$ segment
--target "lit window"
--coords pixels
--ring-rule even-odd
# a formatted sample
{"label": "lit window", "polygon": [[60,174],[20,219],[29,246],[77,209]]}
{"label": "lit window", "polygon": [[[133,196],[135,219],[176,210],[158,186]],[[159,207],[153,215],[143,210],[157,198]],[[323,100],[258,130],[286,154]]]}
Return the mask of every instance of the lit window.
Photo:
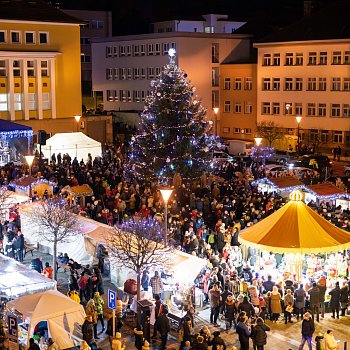
{"label": "lit window", "polygon": [[19,111],[22,110],[22,94],[20,93],[15,93],[14,96],[14,107],[15,111]]}
{"label": "lit window", "polygon": [[34,93],[29,93],[28,96],[28,106],[29,110],[36,110],[36,94]]}
{"label": "lit window", "polygon": [[50,108],[50,94],[46,92],[44,93],[42,93],[42,106],[43,110],[49,110]]}
{"label": "lit window", "polygon": [[8,111],[8,107],[7,94],[1,94],[0,92],[0,111]]}

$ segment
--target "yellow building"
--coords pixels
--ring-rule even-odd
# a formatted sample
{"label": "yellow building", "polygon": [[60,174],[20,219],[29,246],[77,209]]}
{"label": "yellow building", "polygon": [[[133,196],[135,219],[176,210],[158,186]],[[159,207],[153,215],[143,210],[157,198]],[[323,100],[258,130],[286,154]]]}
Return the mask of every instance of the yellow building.
{"label": "yellow building", "polygon": [[31,126],[34,132],[41,128],[48,132],[69,131],[75,131],[75,115],[81,115],[82,102],[81,93],[80,44],[80,21],[64,13],[40,0],[15,0],[11,1],[0,1],[0,118]]}
{"label": "yellow building", "polygon": [[257,99],[256,74],[256,63],[229,63],[220,65],[220,109],[217,114],[220,136],[227,139],[253,140],[256,127]]}

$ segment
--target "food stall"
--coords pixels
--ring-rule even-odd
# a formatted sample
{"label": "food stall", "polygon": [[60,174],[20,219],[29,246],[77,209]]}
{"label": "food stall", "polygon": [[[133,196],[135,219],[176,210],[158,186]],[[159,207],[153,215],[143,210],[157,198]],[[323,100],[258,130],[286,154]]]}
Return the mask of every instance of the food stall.
{"label": "food stall", "polygon": [[258,186],[258,190],[263,193],[266,192],[268,193],[275,192],[279,193],[282,197],[288,197],[291,192],[303,188],[304,184],[294,177],[290,176],[283,176],[285,177],[271,178],[264,178],[256,180],[251,183],[254,186]]}
{"label": "food stall", "polygon": [[[345,205],[345,209],[349,207],[349,203],[350,197],[344,190],[338,187],[331,183],[325,182],[326,183],[321,183],[313,185],[307,185],[304,187],[305,197],[305,203],[309,203],[311,200],[318,204],[322,201],[334,202],[332,203],[336,205]],[[342,202],[338,202],[340,204],[336,204],[336,200],[342,200]],[[344,202],[347,201],[347,203]]]}
{"label": "food stall", "polygon": [[71,197],[71,201],[78,202],[80,201],[80,206],[84,208],[85,207],[86,197],[90,197],[94,195],[93,191],[89,185],[87,184],[82,184],[84,185],[76,186],[70,186],[68,185],[64,187],[61,191],[62,195],[64,193],[69,193],[67,194]]}
{"label": "food stall", "polygon": [[46,190],[47,195],[51,196],[53,193],[53,189],[56,184],[55,183],[42,178],[37,178],[30,176],[25,176],[15,180],[11,182],[9,186],[13,188],[16,193],[21,194],[28,196],[35,194],[40,198],[42,198]]}
{"label": "food stall", "polygon": [[48,338],[52,338],[60,349],[66,349],[74,347],[80,344],[82,340],[82,336],[80,328],[85,319],[85,314],[83,306],[57,291],[52,290],[42,293],[38,293],[24,296],[12,301],[8,302],[6,306],[7,311],[7,315],[13,316],[17,318],[18,326],[18,343],[25,348],[29,346],[29,338],[35,336],[44,346],[47,345]]}

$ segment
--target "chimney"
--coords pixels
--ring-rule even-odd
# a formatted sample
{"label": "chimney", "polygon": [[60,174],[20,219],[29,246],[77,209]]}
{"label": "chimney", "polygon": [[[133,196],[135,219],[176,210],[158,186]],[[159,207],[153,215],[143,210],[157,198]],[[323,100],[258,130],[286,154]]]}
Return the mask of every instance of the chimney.
{"label": "chimney", "polygon": [[316,1],[314,0],[304,0],[304,16],[306,16],[310,15],[313,11],[314,7],[315,9]]}

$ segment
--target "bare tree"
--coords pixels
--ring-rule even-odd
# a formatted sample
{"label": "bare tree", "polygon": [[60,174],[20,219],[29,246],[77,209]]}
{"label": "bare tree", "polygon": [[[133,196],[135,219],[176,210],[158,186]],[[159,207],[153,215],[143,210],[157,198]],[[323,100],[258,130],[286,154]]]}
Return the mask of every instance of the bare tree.
{"label": "bare tree", "polygon": [[276,140],[282,138],[284,134],[283,129],[278,126],[274,121],[263,121],[257,124],[257,134],[268,142],[269,146],[272,146],[272,143]]}
{"label": "bare tree", "polygon": [[69,237],[73,236],[77,232],[78,226],[78,221],[77,216],[70,211],[67,204],[58,199],[49,199],[39,203],[34,207],[30,213],[30,221],[35,225],[37,225],[42,239],[50,243],[53,243],[53,276],[54,280],[57,280],[57,247],[58,243],[62,243],[69,242]]}
{"label": "bare tree", "polygon": [[126,222],[115,228],[107,240],[111,254],[115,259],[114,263],[117,267],[130,269],[136,273],[137,277],[137,300],[140,300],[141,282],[141,273],[147,268],[154,266],[165,265],[169,263],[169,253],[172,251],[170,247],[164,247],[162,230],[158,221],[152,218],[146,219],[135,217],[130,221]]}
{"label": "bare tree", "polygon": [[7,188],[3,186],[4,187],[0,187],[0,217],[1,219],[5,219],[7,217],[7,213],[11,207],[15,206],[16,205],[16,201],[15,194],[12,192],[7,190]]}

